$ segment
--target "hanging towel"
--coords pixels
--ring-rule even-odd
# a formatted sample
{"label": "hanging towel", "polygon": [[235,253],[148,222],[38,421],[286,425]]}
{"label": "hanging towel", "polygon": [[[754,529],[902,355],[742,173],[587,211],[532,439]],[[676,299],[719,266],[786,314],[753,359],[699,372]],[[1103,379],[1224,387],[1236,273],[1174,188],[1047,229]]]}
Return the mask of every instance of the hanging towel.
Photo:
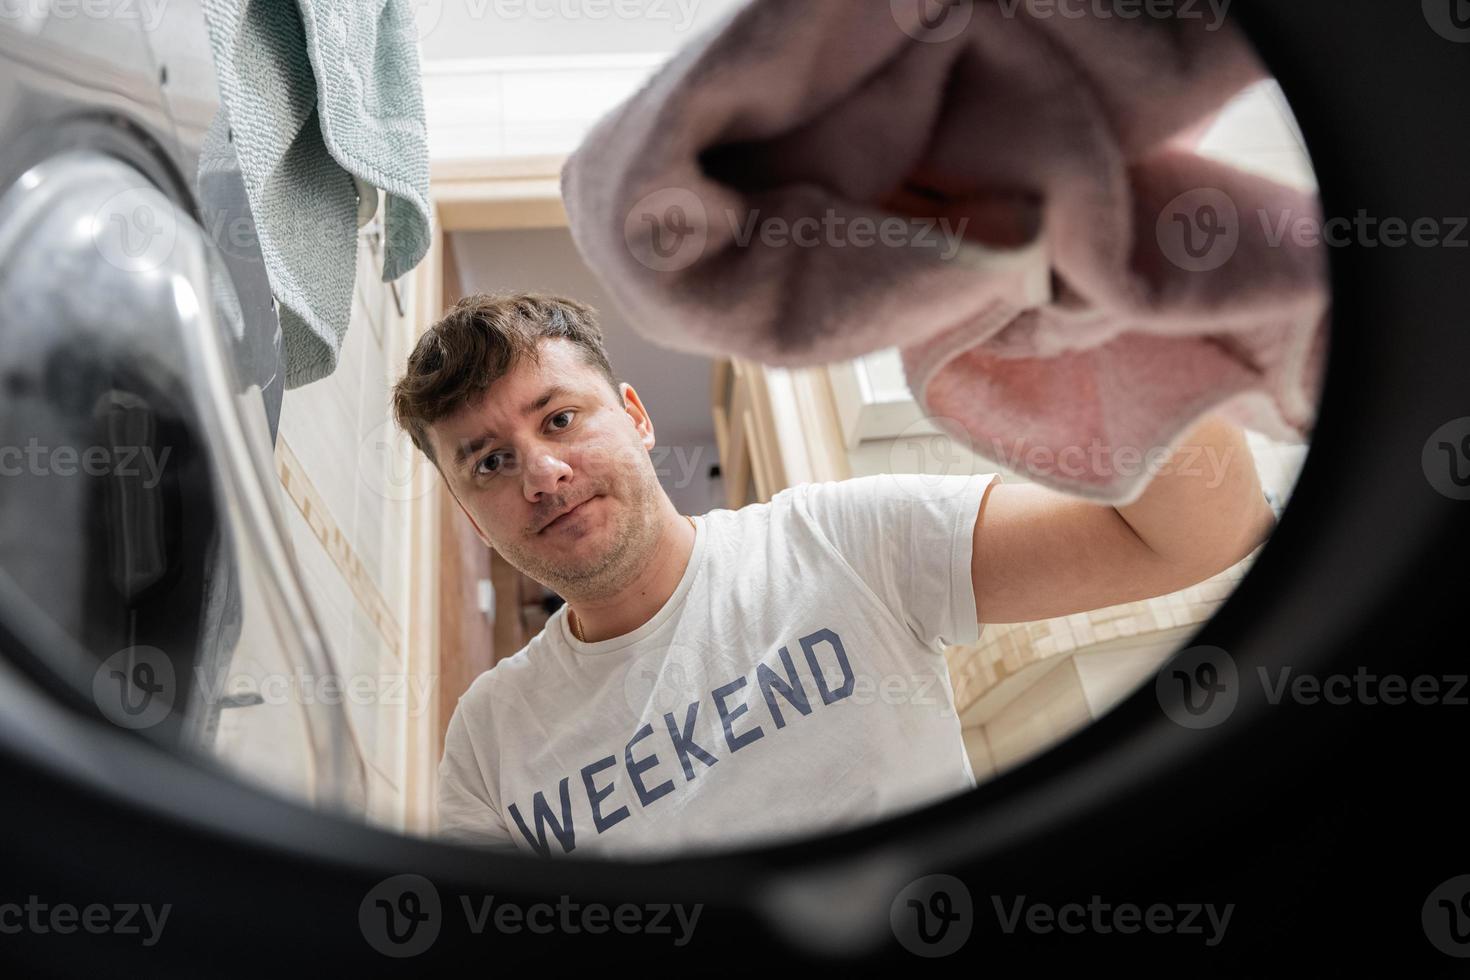
{"label": "hanging towel", "polygon": [[930,420],[984,458],[1052,488],[1113,505],[1135,500],[1169,450],[1210,410],[1278,439],[1303,439],[1311,427],[1323,367],[1329,302],[1323,249],[1292,230],[1321,217],[1315,197],[1198,156],[1193,144],[1230,97],[1268,75],[1233,23],[1197,19],[1121,18],[1012,0],[853,2],[849,0],[751,0],[668,62],[639,92],[600,121],[563,167],[563,192],[576,245],[633,326],[659,344],[696,353],[740,356],[779,366],[816,365],[898,346],[911,390]]}
{"label": "hanging towel", "polygon": [[295,388],[331,374],[349,323],[357,268],[359,190],[357,180],[385,192],[383,282],[395,281],[417,266],[430,244],[429,168],[425,118],[412,5],[406,0],[203,0],[223,103],[228,115],[267,270],[280,309],[287,388]]}

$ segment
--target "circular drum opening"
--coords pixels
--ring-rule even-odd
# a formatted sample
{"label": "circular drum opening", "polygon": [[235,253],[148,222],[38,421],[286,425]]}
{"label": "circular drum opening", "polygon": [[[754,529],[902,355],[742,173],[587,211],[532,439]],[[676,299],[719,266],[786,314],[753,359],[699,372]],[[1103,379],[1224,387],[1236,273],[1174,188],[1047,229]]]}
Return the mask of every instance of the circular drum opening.
{"label": "circular drum opening", "polygon": [[[349,967],[446,965],[467,956],[509,967],[557,953],[644,962],[656,956],[714,971],[752,947],[799,964],[907,964],[912,954],[952,962],[1094,963],[1098,954],[1203,963],[1225,973],[1274,958],[1337,963],[1388,950],[1431,975],[1448,975],[1457,953],[1454,813],[1434,792],[1446,776],[1441,759],[1462,726],[1452,704],[1455,651],[1432,628],[1454,624],[1466,520],[1461,491],[1470,462],[1464,429],[1464,306],[1453,216],[1470,214],[1466,191],[1447,171],[1466,156],[1464,47],[1453,5],[1386,8],[1304,1],[1285,7],[1240,2],[1230,8],[1289,98],[1320,182],[1324,218],[1349,218],[1349,238],[1331,248],[1333,331],[1319,423],[1279,526],[1238,588],[1167,667],[1207,689],[1236,685],[1228,712],[1171,714],[1160,687],[1145,683],[1076,735],[957,798],[884,822],[779,848],[657,863],[506,858],[384,833],[297,807],[63,710],[7,671],[5,771],[29,806],[5,808],[6,851],[18,881],[42,880],[113,903],[172,904],[177,941],[145,950],[122,935],[81,936],[63,947],[29,935],[18,946],[22,959],[54,968],[107,955],[178,973],[194,967],[244,925],[273,940],[231,953],[242,969],[270,967],[297,950],[327,951]],[[663,932],[474,931],[489,897],[521,907],[604,904],[701,908],[691,942],[677,948]],[[1117,907],[1168,906],[1178,927],[1137,934],[1039,927],[1031,908]],[[1362,237],[1360,212],[1378,223],[1437,221],[1438,244],[1396,246]],[[1386,701],[1385,675],[1438,681],[1433,704]],[[1183,931],[1185,907],[1195,906],[1199,931]]]}

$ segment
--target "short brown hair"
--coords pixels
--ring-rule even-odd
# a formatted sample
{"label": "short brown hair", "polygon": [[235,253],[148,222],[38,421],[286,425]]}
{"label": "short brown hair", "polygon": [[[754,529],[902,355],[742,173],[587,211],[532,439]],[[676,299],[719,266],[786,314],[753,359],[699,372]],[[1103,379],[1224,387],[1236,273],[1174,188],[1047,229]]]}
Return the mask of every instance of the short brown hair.
{"label": "short brown hair", "polygon": [[393,389],[393,404],[396,420],[430,461],[435,459],[428,437],[429,426],[479,399],[492,383],[509,373],[523,357],[538,362],[540,341],[556,338],[565,339],[580,349],[587,364],[600,372],[621,400],[620,384],[607,357],[595,309],[575,301],[551,295],[522,293],[514,294],[478,294],[465,297],[423,334],[409,358],[406,374]]}

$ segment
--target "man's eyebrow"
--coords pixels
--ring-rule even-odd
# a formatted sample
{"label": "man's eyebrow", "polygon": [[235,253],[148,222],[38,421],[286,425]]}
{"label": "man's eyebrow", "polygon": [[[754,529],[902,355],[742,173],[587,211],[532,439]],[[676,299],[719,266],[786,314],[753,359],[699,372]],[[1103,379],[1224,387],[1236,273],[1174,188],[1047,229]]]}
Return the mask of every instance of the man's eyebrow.
{"label": "man's eyebrow", "polygon": [[[454,463],[456,467],[462,466],[471,456],[476,454],[498,437],[492,432],[488,430],[474,439],[462,442],[454,457]],[[520,415],[525,416],[543,410],[552,400],[573,393],[566,386],[557,384],[548,389],[538,398],[522,407]]]}

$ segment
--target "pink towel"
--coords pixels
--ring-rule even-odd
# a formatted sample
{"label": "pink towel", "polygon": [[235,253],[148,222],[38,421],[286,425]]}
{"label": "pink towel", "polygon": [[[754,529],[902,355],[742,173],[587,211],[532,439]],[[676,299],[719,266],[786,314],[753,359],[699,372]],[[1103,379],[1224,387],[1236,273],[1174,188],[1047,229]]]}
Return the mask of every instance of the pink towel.
{"label": "pink towel", "polygon": [[666,347],[788,366],[814,365],[898,346],[912,390],[930,419],[982,457],[1056,489],[1113,505],[1132,502],[1196,421],[1211,410],[1279,439],[1307,437],[1323,372],[1328,311],[1325,255],[1290,229],[1320,220],[1316,198],[1196,155],[1192,144],[1224,102],[1267,74],[1232,23],[1098,16],[1096,4],[1030,9],[1024,0],[977,0],[943,7],[930,0],[751,0],[716,30],[693,41],[638,93],[600,122],[566,164],[562,185],[575,242],[634,328]]}

